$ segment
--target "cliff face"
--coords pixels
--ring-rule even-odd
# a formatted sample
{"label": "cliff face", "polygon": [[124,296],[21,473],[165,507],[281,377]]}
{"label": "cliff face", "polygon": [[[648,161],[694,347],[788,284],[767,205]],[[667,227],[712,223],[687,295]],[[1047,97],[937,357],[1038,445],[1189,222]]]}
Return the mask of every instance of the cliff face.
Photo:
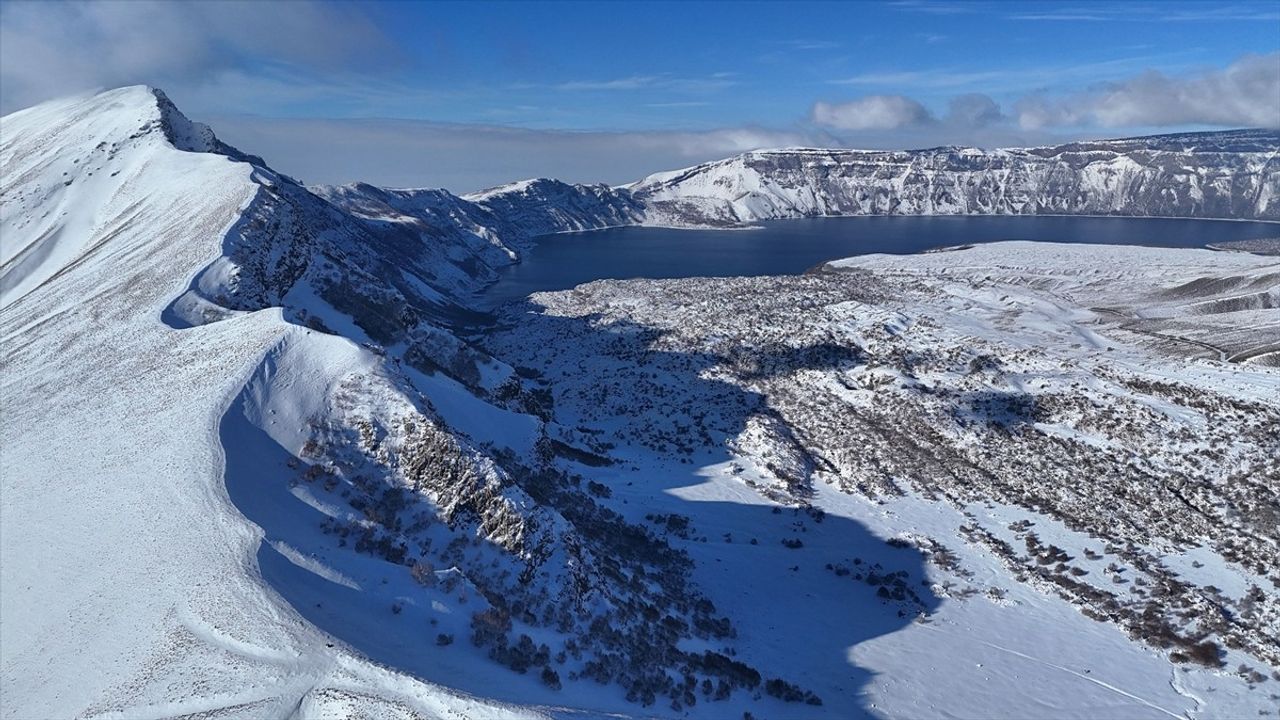
{"label": "cliff face", "polygon": [[1243,130],[1078,143],[1046,148],[987,150],[951,147],[912,151],[877,151],[798,149],[754,152],[682,170],[655,174],[627,188],[645,205],[648,224],[733,224],[765,219],[829,215],[1020,214],[1060,214],[1280,219],[1280,161],[1276,160],[1280,134],[1271,131]]}
{"label": "cliff face", "polygon": [[514,183],[464,197],[493,214],[497,223],[502,225],[509,235],[530,237],[538,235],[640,223],[644,215],[643,205],[629,193],[603,184],[591,185],[571,184],[549,179],[538,179]]}
{"label": "cliff face", "polygon": [[462,197],[441,189],[385,189],[362,183],[310,188],[311,192],[327,201],[370,234],[385,238],[421,260],[421,274],[430,285],[458,299],[496,279],[496,269],[519,261],[519,253],[530,248],[534,237],[549,234],[642,223],[644,208],[629,192],[602,185],[581,185],[546,179],[523,181]]}

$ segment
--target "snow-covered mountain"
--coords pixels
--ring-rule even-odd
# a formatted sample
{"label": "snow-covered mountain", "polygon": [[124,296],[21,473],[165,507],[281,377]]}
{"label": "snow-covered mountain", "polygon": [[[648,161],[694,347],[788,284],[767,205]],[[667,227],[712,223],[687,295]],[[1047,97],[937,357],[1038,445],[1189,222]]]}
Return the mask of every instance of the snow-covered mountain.
{"label": "snow-covered mountain", "polygon": [[650,224],[736,224],[765,219],[835,215],[1067,214],[1280,219],[1280,132],[1246,130],[1067,144],[1055,147],[994,150],[952,147],[912,151],[872,151],[805,149],[759,151],[676,171],[655,174],[627,187],[645,205]]}
{"label": "snow-covered mountain", "polygon": [[[684,169],[658,173],[624,187],[570,185],[545,179],[523,181],[458,198],[442,191],[386,190],[364,185],[315,189],[317,193],[358,214],[384,218],[425,217],[436,227],[478,221],[493,229],[515,251],[522,249],[529,237],[548,233],[628,225],[716,227],[744,225],[758,220],[847,215],[1072,214],[1280,220],[1280,133],[1266,130],[1238,130],[1075,143],[1052,147],[988,150],[954,147],[909,151],[872,151],[799,148],[757,151]],[[455,208],[453,216],[435,215],[418,200],[425,193]]]}
{"label": "snow-covered mountain", "polygon": [[[347,704],[434,714],[433,707],[476,708],[478,703],[386,672],[370,660],[485,695],[493,657],[535,672],[508,683],[507,698],[552,703],[561,681],[548,656],[547,641],[572,640],[574,664],[626,657],[631,645],[670,663],[693,655],[675,647],[683,638],[723,636],[731,630],[684,577],[684,556],[602,508],[552,459],[571,448],[549,434],[538,394],[527,391],[511,367],[460,339],[450,328],[474,319],[449,296],[475,286],[530,233],[446,192],[387,193],[357,187],[343,198],[384,199],[369,215],[346,212],[185,119],[157,90],[133,87],[43,105],[3,118],[0,234],[3,238],[3,492],[4,714],[13,717],[236,711],[249,716],[284,714],[299,706],[340,715]],[[573,213],[532,200],[521,212],[538,232],[576,225]],[[661,612],[683,630],[655,633],[642,610]],[[589,631],[605,621],[611,633]]]}
{"label": "snow-covered mountain", "polygon": [[444,190],[380,188],[360,183],[344,186],[324,186],[309,188],[312,192],[359,219],[375,233],[438,249],[432,256],[424,259],[428,282],[456,296],[493,281],[495,269],[519,260],[519,253],[529,248],[534,236],[638,223],[644,217],[641,208],[628,194],[615,192],[606,186],[573,185],[554,180],[542,179],[520,182],[462,198]]}
{"label": "snow-covered mountain", "polygon": [[[298,412],[325,404],[335,379],[360,370],[376,376],[375,356],[350,340],[295,326],[278,303],[304,293],[300,278],[339,268],[343,242],[368,240],[318,198],[214,140],[206,128],[186,121],[156,91],[137,87],[50,103],[3,118],[0,147],[4,292],[0,328],[4,352],[0,516],[3,715],[12,718],[120,716],[346,714],[356,705],[382,712],[500,714],[507,711],[399,676],[336,644],[263,580],[290,567],[319,567],[292,549],[276,529],[246,521],[254,497],[264,504],[288,494],[288,478],[271,474],[249,447],[231,443],[221,418],[234,418],[236,428],[272,427],[281,440],[307,431],[309,417],[259,417],[280,407]],[[290,391],[271,392],[270,377],[289,377],[294,357],[321,365]],[[257,465],[248,501],[226,480],[239,461]],[[376,579],[344,580],[377,589]]]}
{"label": "snow-covered mountain", "polygon": [[[467,297],[543,233],[642,223],[738,224],[784,207],[732,194],[725,205],[678,175],[624,189],[529,180],[461,198],[445,191],[303,186],[186,118],[156,89],[134,87],[47,103],[0,119],[0,684],[3,717],[468,717],[621,715],[815,717],[958,715],[1164,716],[1257,714],[1277,664],[1274,495],[1276,402],[1275,261],[1255,254],[1116,250],[1101,258],[1061,246],[1002,245],[908,259],[866,258],[805,277],[593,284],[509,310],[497,325],[467,307]],[[1191,156],[1216,143],[1221,171],[1273,193],[1275,166],[1256,162],[1274,137],[1247,133],[1198,139]],[[770,194],[819,172],[764,183]],[[1152,152],[1146,139],[1121,154]]]}

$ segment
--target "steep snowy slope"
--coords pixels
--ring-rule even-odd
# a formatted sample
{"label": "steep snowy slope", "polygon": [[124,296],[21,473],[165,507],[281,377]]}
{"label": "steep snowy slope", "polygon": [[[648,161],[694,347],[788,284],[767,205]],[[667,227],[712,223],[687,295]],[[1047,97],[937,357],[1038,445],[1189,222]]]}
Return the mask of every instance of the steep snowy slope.
{"label": "steep snowy slope", "polygon": [[656,174],[627,187],[645,205],[649,224],[735,224],[764,219],[828,215],[1077,214],[1280,219],[1280,136],[1271,131],[1233,131],[1070,144],[1054,147],[986,151],[973,148],[943,148],[913,151],[872,151],[805,149],[760,151],[681,170]]}
{"label": "steep snowy slope", "polygon": [[[222,476],[227,451],[218,438],[218,420],[270,347],[308,332],[284,322],[278,309],[240,314],[220,323],[176,331],[160,319],[186,283],[222,254],[224,239],[264,192],[257,169],[223,154],[207,132],[175,115],[162,96],[147,88],[133,87],[41,106],[3,118],[4,307],[0,314],[3,353],[0,476],[3,480],[0,552],[3,712],[6,717],[165,717],[190,713],[248,717],[341,714],[356,706],[388,716],[507,712],[387,672],[352,654],[304,620],[263,581],[254,559],[263,533],[230,502]],[[364,352],[336,338],[318,351]]]}
{"label": "steep snowy slope", "polygon": [[[601,487],[560,464],[560,457],[606,461],[547,420],[546,395],[450,330],[473,319],[449,297],[475,277],[457,272],[477,258],[454,242],[465,233],[482,249],[495,231],[457,215],[489,211],[446,196],[397,195],[384,208],[413,206],[404,219],[349,213],[192,125],[156,91],[139,86],[42,106],[3,119],[4,242],[16,248],[1,271],[9,289],[0,316],[3,355],[2,482],[3,647],[0,653],[5,716],[160,716],[199,713],[252,717],[302,715],[502,715],[508,710],[425,685],[414,676],[503,700],[617,712],[657,702],[693,706],[699,682],[725,701],[783,704],[758,692],[763,685],[797,693],[779,659],[758,669],[733,660],[735,629],[688,576],[692,560],[653,531],[598,504]],[[587,221],[581,212],[528,199],[521,221],[542,229]],[[517,672],[497,687],[486,678],[501,664]],[[443,229],[431,225],[439,211],[458,222]],[[563,197],[596,191],[565,186],[552,189]]]}
{"label": "steep snowy slope", "polygon": [[572,185],[553,180],[537,180],[509,185],[462,198],[443,190],[419,189],[395,190],[360,183],[342,186],[318,186],[311,191],[362,220],[373,233],[412,237],[429,247],[439,248],[431,266],[445,268],[448,274],[438,273],[430,281],[459,297],[496,279],[495,269],[519,261],[519,253],[530,248],[534,237],[554,233],[635,224],[644,216],[641,206],[628,195],[603,186]]}
{"label": "steep snowy slope", "polygon": [[512,232],[523,232],[535,235],[634,224],[643,218],[643,207],[628,194],[619,192],[605,185],[570,185],[556,180],[536,179],[514,183],[467,196],[468,199],[484,207],[513,228]]}

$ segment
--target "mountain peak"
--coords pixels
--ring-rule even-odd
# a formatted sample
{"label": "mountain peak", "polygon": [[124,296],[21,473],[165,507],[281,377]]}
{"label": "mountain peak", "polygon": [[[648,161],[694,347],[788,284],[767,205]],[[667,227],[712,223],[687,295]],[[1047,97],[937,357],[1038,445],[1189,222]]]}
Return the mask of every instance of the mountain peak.
{"label": "mountain peak", "polygon": [[147,89],[151,94],[160,114],[160,126],[169,142],[176,148],[183,151],[219,154],[227,156],[235,160],[266,167],[261,157],[247,154],[221,141],[214,133],[211,127],[203,123],[192,121],[183,114],[161,89],[147,86],[139,86]]}
{"label": "mountain peak", "polygon": [[181,151],[224,155],[235,160],[260,165],[265,164],[261,158],[246,154],[218,139],[208,125],[190,120],[160,88],[141,84],[81,94],[48,101],[3,117],[7,146],[22,144],[23,139],[45,135],[59,137],[64,146],[69,135],[111,144],[117,144],[144,138],[158,130],[168,144]]}
{"label": "mountain peak", "polygon": [[216,152],[220,142],[208,125],[192,121],[184,115],[162,90],[155,88],[148,88],[160,113],[160,125],[170,143],[179,149],[191,152]]}

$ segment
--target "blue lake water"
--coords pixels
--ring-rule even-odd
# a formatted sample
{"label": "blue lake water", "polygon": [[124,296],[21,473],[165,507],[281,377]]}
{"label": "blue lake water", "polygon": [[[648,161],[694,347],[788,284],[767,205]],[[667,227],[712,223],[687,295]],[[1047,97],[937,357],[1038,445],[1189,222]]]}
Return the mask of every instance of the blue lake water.
{"label": "blue lake water", "polygon": [[655,278],[797,274],[832,259],[871,253],[908,254],[939,247],[1010,240],[1196,248],[1215,242],[1280,236],[1280,223],[1144,218],[1019,216],[937,216],[933,217],[863,217],[799,219],[762,222],[755,230],[682,230],[659,228],[629,227],[544,236],[519,264],[503,269],[499,281],[482,293],[481,305],[492,308],[539,291],[567,289],[596,279]]}

